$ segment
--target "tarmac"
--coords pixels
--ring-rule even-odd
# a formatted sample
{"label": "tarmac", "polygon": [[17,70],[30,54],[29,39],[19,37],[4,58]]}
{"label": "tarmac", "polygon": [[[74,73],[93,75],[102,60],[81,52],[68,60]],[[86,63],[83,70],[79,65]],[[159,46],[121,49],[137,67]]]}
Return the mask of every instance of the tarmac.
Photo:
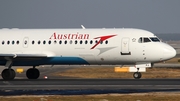
{"label": "tarmac", "polygon": [[[2,80],[0,77],[0,95],[25,95],[23,94],[30,95],[54,95],[58,94],[65,95],[89,94],[97,94],[118,93],[127,93],[156,92],[179,92],[180,90],[180,79],[128,79],[90,79],[74,78],[57,76],[51,75],[55,72],[60,71],[65,71],[69,69],[82,67],[80,66],[53,66],[55,67],[47,66],[38,67],[41,73],[41,76],[36,80],[30,80],[26,78],[25,72],[22,73],[17,73],[15,80],[8,81]],[[170,66],[179,68],[180,66],[179,64],[175,65],[169,64],[157,64],[154,66],[159,67]],[[24,67],[24,71],[25,71],[29,68],[32,68],[30,67]],[[20,67],[14,67],[13,69],[22,68]],[[44,77],[47,76],[47,78]]]}
{"label": "tarmac", "polygon": [[8,81],[0,80],[0,89],[3,90],[67,90],[71,89],[75,90],[92,89],[109,89],[113,90],[120,89],[127,89],[131,90],[140,89],[149,89],[147,90],[154,89],[179,89],[180,91],[180,79],[137,79],[139,80],[133,79],[51,79],[47,80],[41,79],[35,80],[19,79],[21,80],[16,80]]}

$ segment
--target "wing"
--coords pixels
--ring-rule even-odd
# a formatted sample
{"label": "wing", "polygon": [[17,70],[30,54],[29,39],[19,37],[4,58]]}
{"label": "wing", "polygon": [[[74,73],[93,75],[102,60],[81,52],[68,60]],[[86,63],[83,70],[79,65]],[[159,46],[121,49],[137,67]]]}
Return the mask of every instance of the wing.
{"label": "wing", "polygon": [[0,54],[0,60],[23,60],[21,59],[26,60],[32,60],[45,58],[48,56],[45,54]]}

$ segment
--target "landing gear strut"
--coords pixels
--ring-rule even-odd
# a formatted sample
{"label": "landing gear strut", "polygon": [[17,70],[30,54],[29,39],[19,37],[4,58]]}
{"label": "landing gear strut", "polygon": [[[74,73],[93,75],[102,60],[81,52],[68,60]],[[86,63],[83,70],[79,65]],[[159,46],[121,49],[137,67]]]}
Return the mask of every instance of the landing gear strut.
{"label": "landing gear strut", "polygon": [[12,60],[8,60],[10,61],[7,61],[5,67],[8,67],[8,69],[4,69],[1,74],[2,78],[5,80],[13,80],[15,78],[16,74],[14,70],[12,69],[11,69],[13,61]]}
{"label": "landing gear strut", "polygon": [[137,68],[137,72],[134,73],[133,76],[135,79],[139,79],[143,76],[142,75],[139,71],[139,68]]}
{"label": "landing gear strut", "polygon": [[[8,67],[8,69],[4,69],[1,74],[2,78],[5,80],[13,80],[15,78],[16,74],[14,70],[12,69],[11,69],[13,62],[13,60],[9,59],[6,63],[5,67]],[[26,73],[27,78],[30,79],[37,79],[38,78],[40,74],[39,70],[34,67],[36,66],[33,66],[33,68],[28,69]]]}
{"label": "landing gear strut", "polygon": [[36,66],[33,66],[33,68],[28,69],[26,73],[27,78],[30,79],[37,79],[40,75],[40,74],[39,70],[34,67]]}

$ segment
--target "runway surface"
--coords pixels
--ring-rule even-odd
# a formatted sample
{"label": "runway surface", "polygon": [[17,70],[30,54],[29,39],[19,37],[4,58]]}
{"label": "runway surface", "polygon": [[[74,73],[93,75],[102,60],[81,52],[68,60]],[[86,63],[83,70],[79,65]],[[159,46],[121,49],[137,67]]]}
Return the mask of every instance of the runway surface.
{"label": "runway surface", "polygon": [[[41,75],[39,79],[35,80],[27,80],[25,72],[19,74],[17,73],[15,80],[9,81],[5,81],[0,78],[0,95],[52,95],[69,95],[90,94],[100,94],[119,93],[131,93],[152,92],[179,92],[180,90],[180,79],[137,79],[139,80],[133,79],[86,79],[67,77],[61,76],[57,76],[51,75],[54,73],[58,71],[62,72],[73,68],[80,68],[77,66],[64,66],[62,67],[56,66],[52,68],[46,67],[40,67]],[[180,67],[180,65],[179,64],[175,65],[168,64],[171,66]],[[164,67],[164,64],[159,64],[155,66]],[[48,79],[44,79],[44,75],[48,75]],[[32,67],[28,67],[24,69],[26,70]]]}
{"label": "runway surface", "polygon": [[74,89],[180,89],[180,79],[138,79],[140,80],[132,79],[54,79],[44,80],[38,79],[40,80],[19,80],[7,81],[1,80],[0,83],[0,89],[3,90],[48,90],[57,90]]}
{"label": "runway surface", "polygon": [[41,79],[37,80],[33,80],[21,79],[23,80],[18,80],[8,81],[0,80],[0,95],[50,95],[73,95],[92,94],[100,94],[119,93],[133,93],[162,92],[179,92],[180,90],[180,79],[141,79],[137,80],[133,79],[51,79],[47,80]]}

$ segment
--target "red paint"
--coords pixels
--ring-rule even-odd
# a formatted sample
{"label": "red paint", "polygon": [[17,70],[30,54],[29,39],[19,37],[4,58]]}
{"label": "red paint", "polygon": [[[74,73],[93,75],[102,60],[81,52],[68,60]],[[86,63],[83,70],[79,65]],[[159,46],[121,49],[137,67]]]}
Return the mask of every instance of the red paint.
{"label": "red paint", "polygon": [[49,39],[60,39],[58,40],[63,39],[89,39],[89,36],[91,35],[87,34],[79,34],[77,31],[77,33],[63,34],[61,34],[53,33]]}
{"label": "red paint", "polygon": [[109,36],[104,36],[93,38],[96,39],[100,38],[100,40],[90,49],[94,49],[99,43],[100,45],[100,42],[110,38],[115,36],[117,35],[107,35]]}

